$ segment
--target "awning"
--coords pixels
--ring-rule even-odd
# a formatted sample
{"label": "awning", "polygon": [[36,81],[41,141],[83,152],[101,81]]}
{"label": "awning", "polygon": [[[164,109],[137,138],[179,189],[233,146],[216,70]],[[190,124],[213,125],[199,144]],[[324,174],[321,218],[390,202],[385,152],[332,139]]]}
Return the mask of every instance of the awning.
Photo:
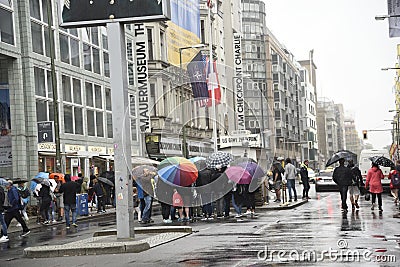
{"label": "awning", "polygon": [[[160,162],[152,159],[143,157],[133,156],[131,159],[132,164],[135,165],[147,165],[145,164],[154,165],[158,165]],[[98,159],[108,161],[106,160],[113,161],[114,161],[114,156],[108,155],[101,155],[93,157]]]}

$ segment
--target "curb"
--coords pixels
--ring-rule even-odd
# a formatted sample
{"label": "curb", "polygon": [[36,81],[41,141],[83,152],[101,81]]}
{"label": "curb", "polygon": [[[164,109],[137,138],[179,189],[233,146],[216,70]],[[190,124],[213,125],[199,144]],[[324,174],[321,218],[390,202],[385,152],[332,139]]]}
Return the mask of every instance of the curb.
{"label": "curb", "polygon": [[[192,227],[186,226],[150,226],[148,227],[136,227],[134,228],[135,234],[150,234],[169,233],[192,233]],[[114,230],[109,230],[94,232],[93,237],[117,235],[117,230],[113,229]]]}
{"label": "curb", "polygon": [[257,207],[255,208],[257,209],[266,211],[267,210],[280,210],[291,209],[302,205],[309,202],[307,201],[309,200],[302,200],[295,203],[291,204],[284,205],[286,204],[286,203],[276,206],[267,206],[265,205]]}

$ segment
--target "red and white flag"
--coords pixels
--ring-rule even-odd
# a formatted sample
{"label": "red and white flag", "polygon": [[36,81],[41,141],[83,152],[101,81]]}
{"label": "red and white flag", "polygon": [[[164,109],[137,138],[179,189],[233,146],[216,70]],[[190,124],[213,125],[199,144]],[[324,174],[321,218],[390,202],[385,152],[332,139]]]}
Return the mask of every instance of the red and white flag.
{"label": "red and white flag", "polygon": [[213,6],[212,0],[207,0],[207,6],[210,8],[214,7]]}

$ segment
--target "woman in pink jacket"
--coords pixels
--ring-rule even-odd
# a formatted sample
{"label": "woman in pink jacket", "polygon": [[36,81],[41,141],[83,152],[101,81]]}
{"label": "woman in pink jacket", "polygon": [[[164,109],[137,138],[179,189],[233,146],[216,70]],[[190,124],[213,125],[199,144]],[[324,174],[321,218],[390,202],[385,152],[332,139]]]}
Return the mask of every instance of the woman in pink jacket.
{"label": "woman in pink jacket", "polygon": [[367,174],[365,188],[367,189],[369,185],[369,192],[371,193],[372,197],[372,203],[371,210],[374,210],[375,202],[377,196],[378,198],[379,211],[382,212],[382,197],[381,195],[383,191],[383,189],[381,181],[384,177],[384,176],[378,164],[372,163],[372,167],[369,170]]}

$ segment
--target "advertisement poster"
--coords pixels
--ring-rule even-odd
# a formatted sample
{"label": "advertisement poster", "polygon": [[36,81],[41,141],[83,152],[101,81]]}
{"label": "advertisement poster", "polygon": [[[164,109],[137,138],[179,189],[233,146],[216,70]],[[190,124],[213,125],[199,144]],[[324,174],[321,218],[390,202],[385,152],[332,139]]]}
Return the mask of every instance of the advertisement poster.
{"label": "advertisement poster", "polygon": [[11,130],[10,106],[10,100],[8,84],[0,84],[0,124],[1,128],[0,141],[0,167],[7,167],[12,166],[12,153]]}

